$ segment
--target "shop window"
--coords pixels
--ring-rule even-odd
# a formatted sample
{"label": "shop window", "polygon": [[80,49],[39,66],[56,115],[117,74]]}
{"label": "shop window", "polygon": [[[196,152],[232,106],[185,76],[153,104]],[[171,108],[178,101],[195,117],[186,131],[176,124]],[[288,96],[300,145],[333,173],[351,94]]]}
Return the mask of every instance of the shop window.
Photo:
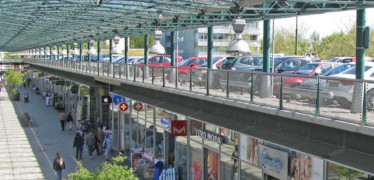
{"label": "shop window", "polygon": [[203,130],[203,127],[202,122],[194,120],[191,119],[190,122],[190,139],[200,143],[202,143],[202,137],[201,137],[197,134],[201,131],[199,130]]}
{"label": "shop window", "polygon": [[239,176],[238,167],[239,162],[237,158],[237,156],[232,156],[222,153],[221,152],[220,163],[220,179],[223,180],[228,180],[226,179],[235,180],[239,180]]}
{"label": "shop window", "polygon": [[357,171],[347,167],[339,165],[329,162],[327,162],[327,180],[338,180],[355,179],[366,180],[370,180],[374,179],[374,176],[369,175],[362,172]]}
{"label": "shop window", "polygon": [[240,173],[240,180],[262,180],[262,170],[256,167],[242,161],[241,160]]}
{"label": "shop window", "polygon": [[188,165],[187,158],[188,149],[189,149],[187,142],[187,138],[183,137],[177,137],[176,140],[175,155],[175,159],[176,165],[178,169],[177,179],[183,180],[187,180]]}
{"label": "shop window", "polygon": [[204,140],[204,144],[214,148],[218,150],[219,149],[219,145],[223,142],[224,139],[223,138],[220,134],[220,128],[217,126],[212,124],[206,123],[205,124],[205,130],[206,136]]}
{"label": "shop window", "polygon": [[203,180],[203,167],[204,169],[203,162],[204,159],[203,154],[202,145],[199,143],[192,141],[190,141],[190,175],[191,179],[196,180]]}
{"label": "shop window", "polygon": [[221,147],[221,151],[227,154],[234,154],[236,148],[238,148],[239,142],[239,133],[237,133],[233,131],[226,129],[221,129],[221,137],[222,135],[224,139],[222,144]]}
{"label": "shop window", "polygon": [[112,143],[114,148],[119,149],[119,115],[118,108],[114,108],[113,111],[113,120],[112,137],[113,143]]}
{"label": "shop window", "polygon": [[209,149],[204,149],[205,159],[205,178],[203,179],[211,180],[215,180],[220,179],[219,176],[219,153],[211,150]]}

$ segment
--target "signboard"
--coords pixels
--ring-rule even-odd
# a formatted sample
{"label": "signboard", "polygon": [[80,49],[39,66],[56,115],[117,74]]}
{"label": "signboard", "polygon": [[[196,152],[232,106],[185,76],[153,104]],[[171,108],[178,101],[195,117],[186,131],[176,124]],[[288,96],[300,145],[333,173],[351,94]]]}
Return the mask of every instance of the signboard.
{"label": "signboard", "polygon": [[291,158],[290,169],[290,174],[291,178],[296,179],[318,180],[323,180],[324,161],[323,160],[316,157],[314,157],[308,154],[293,151],[293,152],[290,153]]}
{"label": "signboard", "polygon": [[287,180],[288,176],[288,153],[283,151],[278,150],[259,144],[258,150],[259,156],[259,167],[261,167],[264,173],[268,174],[281,180]]}
{"label": "signboard", "polygon": [[111,93],[112,99],[113,106],[114,105],[118,105],[123,102],[127,102],[126,98],[124,97],[112,94]]}
{"label": "signboard", "polygon": [[119,110],[125,112],[123,111],[127,111],[129,106],[128,105],[127,103],[123,102],[124,103],[120,103],[119,106]]}
{"label": "signboard", "polygon": [[170,122],[168,118],[168,116],[162,116],[161,119],[161,123],[162,127],[166,130],[170,130],[171,123]]}
{"label": "signboard", "polygon": [[78,91],[78,86],[77,85],[73,85],[70,89],[71,93],[76,94]]}
{"label": "signboard", "polygon": [[142,103],[140,102],[136,102],[134,105],[134,109],[137,111],[141,111],[143,107]]}
{"label": "signboard", "polygon": [[214,142],[218,144],[222,144],[223,140],[224,139],[220,136],[204,130],[196,129],[195,128],[196,136],[200,136],[203,140],[204,139]]}
{"label": "signboard", "polygon": [[112,99],[111,96],[102,96],[102,102],[103,104],[107,104],[112,103]]}
{"label": "signboard", "polygon": [[177,120],[179,121],[173,120],[175,121],[171,121],[171,134],[173,137],[180,136],[187,136],[187,121],[185,120]]}
{"label": "signboard", "polygon": [[259,140],[249,136],[242,134],[240,134],[240,152],[239,156],[241,160],[251,164],[255,166],[258,166],[259,161],[258,150],[259,144],[261,144],[263,143]]}
{"label": "signboard", "polygon": [[89,89],[85,88],[80,88],[79,91],[79,95],[82,96],[89,95]]}
{"label": "signboard", "polygon": [[64,85],[65,83],[65,81],[61,80],[57,81],[55,81],[55,84],[58,85]]}

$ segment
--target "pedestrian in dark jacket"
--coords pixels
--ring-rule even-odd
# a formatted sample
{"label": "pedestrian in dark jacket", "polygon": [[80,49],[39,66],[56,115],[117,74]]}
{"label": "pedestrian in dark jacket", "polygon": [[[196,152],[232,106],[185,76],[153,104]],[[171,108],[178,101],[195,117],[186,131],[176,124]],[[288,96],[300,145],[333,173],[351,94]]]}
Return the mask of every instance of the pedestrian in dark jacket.
{"label": "pedestrian in dark jacket", "polygon": [[77,132],[75,138],[74,137],[73,149],[75,146],[76,150],[76,159],[78,159],[78,155],[81,161],[82,159],[82,154],[84,142],[84,138],[81,136],[79,132]]}
{"label": "pedestrian in dark jacket", "polygon": [[67,120],[67,123],[69,127],[69,130],[72,131],[72,124],[73,118],[71,114],[71,112],[69,112],[69,113],[66,120]]}
{"label": "pedestrian in dark jacket", "polygon": [[57,176],[57,180],[61,180],[62,178],[62,170],[65,169],[65,164],[62,157],[61,156],[59,152],[57,152],[56,157],[54,160],[53,164],[53,168],[56,172]]}
{"label": "pedestrian in dark jacket", "polygon": [[93,131],[92,129],[88,135],[87,134],[86,143],[89,153],[89,154],[90,157],[88,158],[92,159],[92,154],[94,150],[95,142],[95,133],[94,135]]}

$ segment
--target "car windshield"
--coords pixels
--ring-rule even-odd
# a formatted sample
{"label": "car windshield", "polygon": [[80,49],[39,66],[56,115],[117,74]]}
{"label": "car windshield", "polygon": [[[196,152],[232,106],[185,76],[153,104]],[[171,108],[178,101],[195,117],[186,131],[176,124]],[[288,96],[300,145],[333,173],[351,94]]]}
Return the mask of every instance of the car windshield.
{"label": "car windshield", "polygon": [[[355,75],[356,73],[356,69],[357,68],[353,67],[341,73],[344,74],[348,74]],[[372,66],[365,66],[365,72],[368,70],[372,68]]]}
{"label": "car windshield", "polygon": [[187,59],[181,62],[179,62],[181,63],[177,65],[181,66],[187,66],[191,64],[194,60],[192,59]]}
{"label": "car windshield", "polygon": [[236,58],[227,58],[222,65],[222,69],[230,69],[234,64],[236,60]]}
{"label": "car windshield", "polygon": [[336,68],[331,69],[324,74],[322,75],[325,76],[330,76],[336,74],[338,74],[352,67],[355,67],[355,65],[351,64],[344,64],[340,65],[335,67]]}
{"label": "car windshield", "polygon": [[308,75],[320,64],[307,64],[298,69],[295,73],[298,74],[304,74]]}
{"label": "car windshield", "polygon": [[340,59],[339,57],[336,57],[329,59],[328,62],[334,62]]}
{"label": "car windshield", "polygon": [[[278,64],[282,59],[280,58],[274,58],[274,64]],[[263,64],[259,65],[256,69],[257,70],[263,70]],[[270,66],[272,66],[272,63],[273,65],[271,58],[270,60]]]}

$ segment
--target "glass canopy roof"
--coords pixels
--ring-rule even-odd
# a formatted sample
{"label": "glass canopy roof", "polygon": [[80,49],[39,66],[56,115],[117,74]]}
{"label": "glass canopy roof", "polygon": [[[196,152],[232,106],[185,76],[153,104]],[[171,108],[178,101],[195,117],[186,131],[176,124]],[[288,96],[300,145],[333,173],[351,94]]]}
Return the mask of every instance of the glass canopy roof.
{"label": "glass canopy roof", "polygon": [[272,0],[125,0],[11,0],[0,0],[0,51],[8,51],[13,52],[42,47],[65,44],[71,44],[75,42],[87,42],[91,39],[99,40],[110,39],[117,35],[124,37],[129,37],[139,35],[151,34],[157,29],[164,31],[170,31],[227,24],[231,23],[233,19],[240,17],[248,20],[246,22],[303,15],[374,7],[374,0],[362,0]]}

